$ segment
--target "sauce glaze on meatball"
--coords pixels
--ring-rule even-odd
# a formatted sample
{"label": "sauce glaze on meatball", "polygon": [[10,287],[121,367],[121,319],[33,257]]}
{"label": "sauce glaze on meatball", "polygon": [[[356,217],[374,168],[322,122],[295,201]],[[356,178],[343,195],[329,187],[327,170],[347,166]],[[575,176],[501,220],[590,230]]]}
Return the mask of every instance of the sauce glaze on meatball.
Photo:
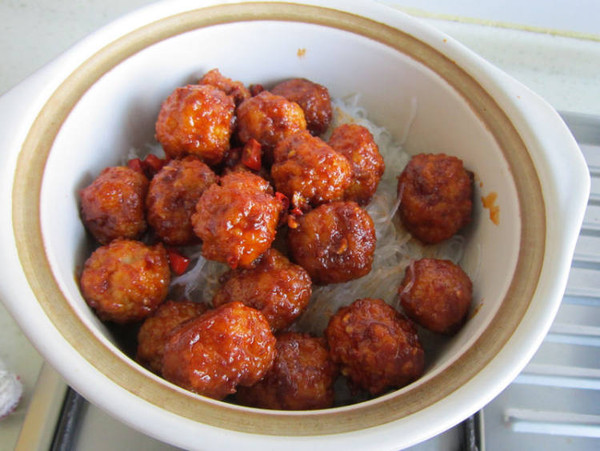
{"label": "sauce glaze on meatball", "polygon": [[341,308],[331,318],[325,332],[332,359],[341,366],[341,373],[347,377],[351,386],[368,391],[372,395],[379,395],[391,388],[398,388],[404,386],[420,377],[424,369],[424,353],[413,323],[382,300],[365,298],[354,301],[351,305]]}
{"label": "sauce glaze on meatball", "polygon": [[373,261],[376,244],[376,237],[373,221],[367,212],[354,202],[333,202],[328,204],[324,204],[297,218],[298,228],[290,229],[288,235],[288,246],[293,260],[306,269],[314,283],[318,284],[341,283],[362,277],[370,272]]}
{"label": "sauce glaze on meatball", "polygon": [[139,330],[137,338],[138,343],[136,360],[158,374],[162,373],[162,363],[165,345],[174,329],[181,324],[189,320],[197,317],[209,309],[205,303],[199,303],[188,301],[183,301],[177,302],[168,300],[162,303],[150,317],[146,318]]}
{"label": "sauce glaze on meatball", "polygon": [[461,159],[443,154],[420,154],[412,157],[400,176],[398,182],[398,194],[400,198],[399,214],[402,221],[407,230],[415,237],[426,244],[435,244],[451,237],[471,221],[472,203],[472,178],[464,168]]}
{"label": "sauce glaze on meatball", "polygon": [[434,332],[445,334],[452,334],[460,328],[466,318],[472,299],[472,283],[469,277],[459,266],[448,260],[425,258],[412,263],[407,269],[399,290],[401,304],[404,311],[409,317],[422,326]]}
{"label": "sauce glaze on meatball", "polygon": [[333,149],[346,157],[352,170],[352,179],[350,185],[344,193],[344,199],[354,201],[362,205],[368,204],[375,193],[385,169],[385,164],[372,135],[367,128],[357,124],[344,124],[335,128],[328,142]]}
{"label": "sauce glaze on meatball", "polygon": [[274,163],[271,169],[271,175],[276,189],[291,199],[300,199],[301,205],[294,205],[300,208],[305,207],[309,204],[314,206],[342,199],[345,191],[351,182],[351,168],[346,158],[338,153],[320,138],[311,136],[309,132],[305,131],[294,134],[280,142],[274,153]]}
{"label": "sauce glaze on meatball", "polygon": [[235,393],[237,385],[250,386],[260,381],[271,367],[275,357],[275,339],[267,322],[262,313],[238,302],[233,302],[221,306],[183,324],[173,331],[165,348],[163,360],[163,376],[168,380],[188,390],[216,399],[222,399],[227,395]]}
{"label": "sauce glaze on meatball", "polygon": [[302,313],[308,304],[312,292],[310,276],[301,266],[292,263],[278,251],[272,248],[265,252],[251,268],[231,270],[224,275],[222,284],[213,299],[213,306],[219,306],[228,302],[237,301],[261,311],[275,331],[284,329],[293,323],[296,318]]}
{"label": "sauce glaze on meatball", "polygon": [[145,218],[144,201],[148,188],[148,180],[144,175],[127,167],[118,166],[105,168],[90,185],[80,191],[82,220],[87,228],[101,244],[107,244],[114,239],[118,238],[133,239],[139,238],[146,229],[147,225]]}
{"label": "sauce glaze on meatball", "polygon": [[262,91],[257,95],[246,100],[240,104],[237,110],[238,130],[238,136],[241,142],[245,143],[253,137],[265,148],[265,152],[272,151],[279,141],[299,131],[306,129],[306,122],[302,108],[297,104],[268,91]]}
{"label": "sauce glaze on meatball", "polygon": [[226,263],[232,268],[247,267],[270,247],[275,237],[282,205],[272,194],[272,189],[267,181],[256,175],[246,172],[232,172],[222,177],[219,184],[213,184],[202,194],[196,206],[196,212],[192,216],[193,231],[203,240],[202,251],[205,258]]}
{"label": "sauce glaze on meatball", "polygon": [[166,297],[170,281],[170,269],[167,253],[162,244],[149,246],[137,241],[117,239],[107,245],[97,248],[86,261],[80,279],[80,284],[83,296],[87,302],[96,312],[100,319],[117,323],[129,323],[139,321],[153,313]]}
{"label": "sauce glaze on meatball", "polygon": [[234,125],[235,104],[231,97],[221,90],[211,85],[189,85],[176,89],[163,103],[156,124],[156,138],[161,144],[166,154],[172,158],[179,158],[189,155],[194,155],[200,158],[209,165],[216,165],[222,160],[229,147]]}
{"label": "sauce glaze on meatball", "polygon": [[192,227],[191,216],[195,211],[195,207],[202,193],[212,184],[216,182],[216,176],[210,168],[196,157],[189,156],[179,160],[172,160],[161,169],[152,179],[146,199],[147,211],[147,221],[161,240],[170,245],[182,245],[193,244],[197,239]]}
{"label": "sauce glaze on meatball", "polygon": [[282,96],[289,100],[297,103],[303,110],[307,124],[307,128],[313,136],[320,135],[326,131],[331,121],[333,116],[330,96],[327,88],[321,85],[306,79],[300,78],[295,78],[277,84],[271,91],[274,94]]}
{"label": "sauce glaze on meatball", "polygon": [[262,408],[281,410],[308,410],[329,408],[333,406],[334,398],[333,386],[338,373],[338,368],[331,360],[325,340],[305,334],[293,332],[286,332],[277,336],[276,351],[276,357],[272,368],[261,381],[251,387],[240,387],[236,395],[237,401],[245,405]]}

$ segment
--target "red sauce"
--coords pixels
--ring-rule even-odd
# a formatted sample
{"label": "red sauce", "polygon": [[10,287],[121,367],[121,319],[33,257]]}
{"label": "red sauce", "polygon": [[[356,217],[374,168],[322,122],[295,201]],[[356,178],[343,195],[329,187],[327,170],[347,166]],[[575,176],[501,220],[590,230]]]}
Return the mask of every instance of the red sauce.
{"label": "red sauce", "polygon": [[496,205],[497,196],[497,192],[491,192],[486,196],[481,198],[483,207],[489,209],[490,220],[496,225],[499,225],[499,221],[500,209],[498,205]]}

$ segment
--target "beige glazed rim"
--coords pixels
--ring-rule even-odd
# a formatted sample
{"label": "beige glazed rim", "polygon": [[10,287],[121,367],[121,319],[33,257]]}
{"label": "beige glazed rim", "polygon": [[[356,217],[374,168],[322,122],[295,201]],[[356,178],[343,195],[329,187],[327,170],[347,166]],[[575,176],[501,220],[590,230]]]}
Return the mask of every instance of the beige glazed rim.
{"label": "beige glazed rim", "polygon": [[[111,381],[145,401],[179,416],[216,427],[257,434],[296,436],[322,435],[355,431],[392,422],[429,407],[463,386],[489,363],[510,338],[527,310],[536,289],[542,266],[546,236],[545,209],[539,179],[527,150],[514,125],[486,90],[464,70],[437,50],[412,36],[382,23],[345,12],[314,6],[279,3],[246,3],[234,5],[222,5],[199,9],[164,18],[137,29],[109,44],[84,62],[56,89],[35,120],[22,147],[13,186],[13,223],[19,257],[28,282],[49,319],[78,353]],[[156,378],[95,338],[94,334],[75,313],[59,286],[45,252],[40,220],[41,187],[45,164],[61,126],[86,90],[112,68],[137,52],[160,41],[188,31],[220,24],[253,20],[294,21],[321,25],[351,32],[379,42],[407,55],[439,74],[466,100],[494,137],[507,161],[517,189],[521,223],[521,242],[529,244],[520,248],[517,265],[508,292],[490,324],[473,345],[445,370],[413,388],[370,402],[348,407],[309,412],[277,412],[239,407],[206,399],[184,391]]]}

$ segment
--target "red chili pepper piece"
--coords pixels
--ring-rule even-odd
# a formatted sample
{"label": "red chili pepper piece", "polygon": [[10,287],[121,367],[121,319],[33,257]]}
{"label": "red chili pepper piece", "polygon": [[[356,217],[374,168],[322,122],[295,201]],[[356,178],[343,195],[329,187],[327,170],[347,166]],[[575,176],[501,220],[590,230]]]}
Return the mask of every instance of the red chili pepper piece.
{"label": "red chili pepper piece", "polygon": [[290,202],[289,203],[289,198],[287,196],[280,192],[275,192],[275,198],[280,202],[281,206],[281,213],[279,221],[279,225],[286,224],[288,220],[289,213],[288,210]]}
{"label": "red chili pepper piece", "polygon": [[227,257],[226,260],[227,263],[231,269],[235,269],[238,267],[239,263],[239,258],[235,256],[229,256],[231,257]]}
{"label": "red chili pepper piece", "polygon": [[282,204],[282,208],[284,211],[288,210],[290,202],[289,203],[289,199],[287,196],[280,192],[275,192],[275,196],[278,201]]}
{"label": "red chili pepper piece", "polygon": [[241,160],[244,165],[251,169],[256,171],[260,170],[261,166],[261,153],[262,155],[261,145],[256,139],[252,138],[245,143],[243,148]]}
{"label": "red chili pepper piece", "polygon": [[144,165],[146,166],[146,170],[152,173],[151,175],[154,175],[156,173],[165,165],[166,161],[160,158],[153,154],[149,154],[144,160]]}
{"label": "red chili pepper piece", "polygon": [[249,89],[252,96],[255,96],[259,94],[263,91],[264,91],[264,87],[260,84],[252,84]]}
{"label": "red chili pepper piece", "polygon": [[137,172],[144,174],[144,170],[142,161],[138,158],[133,158],[135,159],[131,159],[127,162],[127,166],[131,169]]}
{"label": "red chili pepper piece", "polygon": [[190,263],[190,259],[182,255],[176,250],[171,248],[167,250],[170,263],[171,270],[177,275],[182,275],[187,269]]}

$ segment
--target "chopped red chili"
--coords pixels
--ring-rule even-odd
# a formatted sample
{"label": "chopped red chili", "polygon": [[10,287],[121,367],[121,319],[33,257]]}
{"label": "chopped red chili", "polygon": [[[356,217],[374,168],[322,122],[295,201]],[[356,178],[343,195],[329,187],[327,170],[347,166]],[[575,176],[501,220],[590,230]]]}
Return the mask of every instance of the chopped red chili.
{"label": "chopped red chili", "polygon": [[175,249],[169,248],[167,251],[170,263],[171,270],[177,275],[183,274],[187,269],[190,263],[190,259],[182,255]]}
{"label": "chopped red chili", "polygon": [[166,161],[165,159],[161,159],[153,154],[149,154],[144,160],[143,162],[146,168],[145,168],[147,172],[151,172],[153,176],[156,173],[165,165]]}
{"label": "chopped red chili", "polygon": [[135,159],[131,159],[127,162],[127,166],[131,169],[137,172],[144,174],[144,170],[142,160],[138,158],[133,158]]}
{"label": "chopped red chili", "polygon": [[246,142],[243,148],[241,160],[244,165],[251,169],[256,171],[260,170],[261,166],[261,156],[262,154],[261,145],[255,138],[250,138],[249,142]]}
{"label": "chopped red chili", "polygon": [[260,84],[254,84],[249,87],[250,92],[252,96],[255,96],[259,94],[263,91],[264,91],[264,87]]}
{"label": "chopped red chili", "polygon": [[144,160],[137,158],[130,159],[127,163],[128,167],[147,176],[147,177],[151,179],[168,161],[168,159],[162,159],[153,154],[149,154]]}

